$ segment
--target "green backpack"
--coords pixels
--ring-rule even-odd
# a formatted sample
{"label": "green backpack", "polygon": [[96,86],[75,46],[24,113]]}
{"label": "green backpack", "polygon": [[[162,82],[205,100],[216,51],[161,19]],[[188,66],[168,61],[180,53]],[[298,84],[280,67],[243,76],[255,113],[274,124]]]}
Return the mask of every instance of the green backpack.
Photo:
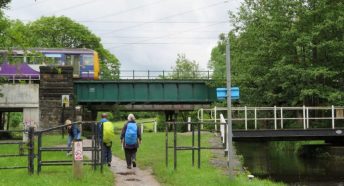
{"label": "green backpack", "polygon": [[108,122],[104,122],[103,125],[103,143],[108,144],[109,144],[113,141],[111,140],[114,140],[114,127],[112,123],[113,122],[106,121]]}

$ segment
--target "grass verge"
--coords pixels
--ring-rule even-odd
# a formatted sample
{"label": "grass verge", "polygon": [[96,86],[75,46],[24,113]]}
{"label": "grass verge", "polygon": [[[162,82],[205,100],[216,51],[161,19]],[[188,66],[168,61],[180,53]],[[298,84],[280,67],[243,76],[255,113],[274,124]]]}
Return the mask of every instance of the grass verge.
{"label": "grass verge", "polygon": [[[192,167],[191,151],[177,151],[177,170],[173,171],[173,152],[171,148],[169,151],[169,166],[165,167],[165,133],[143,133],[143,142],[137,153],[137,162],[139,167],[151,167],[156,178],[162,185],[184,185],[231,185],[235,186],[250,185],[255,186],[260,185],[264,186],[281,185],[281,184],[270,182],[272,181],[255,179],[251,181],[247,179],[247,176],[243,174],[238,176],[234,179],[230,180],[223,170],[215,167],[209,161],[213,155],[210,150],[201,150],[201,168],[197,169],[197,151],[195,151],[195,167]],[[177,142],[178,146],[191,146],[191,134],[178,134]],[[116,140],[113,146],[113,153],[124,160],[124,153],[121,147],[119,140]],[[202,134],[201,142],[202,146],[209,146],[209,139],[213,134],[208,133],[206,134]],[[173,138],[172,134],[169,134],[169,146],[173,145]]]}
{"label": "grass verge", "polygon": [[[27,169],[3,170],[0,169],[0,185],[25,186],[27,185],[32,186],[92,186],[97,185],[112,186],[114,182],[114,178],[112,173],[108,167],[104,167],[104,173],[100,173],[99,169],[94,172],[89,165],[84,165],[83,172],[83,178],[79,180],[73,177],[72,166],[53,166],[43,167],[40,175],[35,174],[31,176],[28,173]],[[0,167],[5,166],[27,166],[27,157],[20,157],[8,158],[0,157]],[[43,137],[43,146],[48,146],[65,145],[67,140],[67,136],[65,136],[63,140],[60,135],[50,135]],[[66,152],[43,152],[42,156],[42,160],[72,160],[72,156],[66,156]],[[18,154],[19,145],[1,145],[0,154]],[[35,172],[37,169],[37,159],[35,159]],[[36,148],[37,150],[37,142],[35,142]]]}

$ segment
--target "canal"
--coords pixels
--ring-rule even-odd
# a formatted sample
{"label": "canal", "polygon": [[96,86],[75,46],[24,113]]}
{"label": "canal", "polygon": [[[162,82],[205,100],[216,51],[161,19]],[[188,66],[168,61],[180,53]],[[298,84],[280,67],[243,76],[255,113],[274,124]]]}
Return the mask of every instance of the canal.
{"label": "canal", "polygon": [[292,146],[297,142],[258,142],[254,143],[250,142],[238,142],[235,144],[238,155],[243,155],[244,167],[252,174],[256,177],[273,180],[273,181],[280,182],[291,185],[332,186],[344,186],[344,157],[334,159],[324,158],[310,158],[306,159],[300,157],[295,153],[293,148],[280,148],[279,143],[289,143],[288,146]]}

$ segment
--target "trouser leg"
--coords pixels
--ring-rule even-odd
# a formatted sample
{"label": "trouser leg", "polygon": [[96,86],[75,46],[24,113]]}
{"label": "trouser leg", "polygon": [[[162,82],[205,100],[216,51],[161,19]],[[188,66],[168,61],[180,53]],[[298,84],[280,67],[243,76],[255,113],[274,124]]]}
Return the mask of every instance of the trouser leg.
{"label": "trouser leg", "polygon": [[134,161],[136,161],[136,155],[137,149],[135,148],[136,149],[132,149],[131,155],[131,159]]}
{"label": "trouser leg", "polygon": [[112,153],[111,146],[109,147],[107,147],[107,163],[111,163],[112,159]]}
{"label": "trouser leg", "polygon": [[102,144],[103,148],[102,155],[103,153],[102,157],[104,165],[105,164],[111,162],[112,158],[111,145],[110,147],[106,145],[104,143]]}
{"label": "trouser leg", "polygon": [[128,168],[130,165],[131,167],[131,149],[126,149],[125,147],[124,151],[125,149],[125,156]]}
{"label": "trouser leg", "polygon": [[[72,141],[72,136],[68,135],[67,146],[69,149],[71,147]],[[68,149],[67,153],[70,152]]]}

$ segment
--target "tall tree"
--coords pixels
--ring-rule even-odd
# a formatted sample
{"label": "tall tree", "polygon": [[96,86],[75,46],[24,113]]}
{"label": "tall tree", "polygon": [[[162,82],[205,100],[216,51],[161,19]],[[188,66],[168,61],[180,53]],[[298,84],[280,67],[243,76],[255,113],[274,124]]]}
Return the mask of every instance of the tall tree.
{"label": "tall tree", "polygon": [[[230,35],[231,45],[231,55],[233,70],[233,82],[239,85],[241,89],[241,99],[245,104],[256,105],[317,105],[342,104],[344,96],[343,91],[344,84],[343,75],[344,44],[343,40],[344,14],[344,5],[343,1],[321,0],[292,0],[288,1],[280,0],[245,0],[238,13],[231,13],[230,17],[234,27]],[[208,66],[223,71],[223,50],[224,44],[220,41],[217,47],[213,49],[211,61]]]}
{"label": "tall tree", "polygon": [[7,8],[8,3],[12,2],[10,1],[12,0],[0,0],[0,9]]}
{"label": "tall tree", "polygon": [[201,76],[198,63],[195,62],[197,61],[192,61],[186,58],[185,54],[178,54],[177,57],[176,64],[173,68],[172,66],[171,68],[173,72],[170,75],[171,78],[176,79],[193,79],[198,78]]}

